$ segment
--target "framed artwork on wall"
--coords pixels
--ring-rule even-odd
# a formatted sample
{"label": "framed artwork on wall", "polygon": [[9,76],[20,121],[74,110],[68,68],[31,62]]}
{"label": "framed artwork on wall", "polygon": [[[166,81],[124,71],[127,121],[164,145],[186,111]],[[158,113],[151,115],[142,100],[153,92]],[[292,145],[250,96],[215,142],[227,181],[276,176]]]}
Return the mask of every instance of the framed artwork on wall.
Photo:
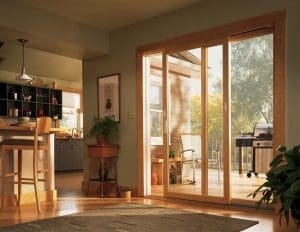
{"label": "framed artwork on wall", "polygon": [[120,88],[119,84],[120,80],[120,74],[119,73],[98,77],[97,81],[98,103],[98,114],[99,118],[102,118],[106,116],[113,116],[115,120],[119,122],[120,120]]}

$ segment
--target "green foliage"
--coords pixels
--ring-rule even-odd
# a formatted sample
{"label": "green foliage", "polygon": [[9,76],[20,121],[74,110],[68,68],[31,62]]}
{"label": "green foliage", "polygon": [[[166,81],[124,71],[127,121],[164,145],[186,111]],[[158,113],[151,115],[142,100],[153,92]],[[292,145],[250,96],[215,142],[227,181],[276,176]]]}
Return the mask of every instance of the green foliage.
{"label": "green foliage", "polygon": [[222,136],[223,126],[223,101],[222,94],[220,93],[213,93],[215,94],[210,94],[208,97],[208,123],[208,136],[211,138],[215,138],[220,137]]}
{"label": "green foliage", "polygon": [[95,137],[97,138],[102,135],[103,137],[107,139],[110,135],[117,133],[119,128],[119,123],[113,119],[115,118],[111,116],[107,116],[103,118],[94,118],[94,122],[92,127],[87,135],[87,137]]}
{"label": "green foliage", "polygon": [[[220,93],[214,93],[209,96],[208,101],[208,131],[209,137],[218,137],[222,135],[223,118],[223,114],[222,109],[223,111],[222,103],[223,105],[222,96]],[[192,133],[199,134],[201,133],[201,97],[197,95],[195,95],[194,97],[193,95],[191,102],[192,106],[191,111],[191,127]]]}
{"label": "green foliage", "polygon": [[270,164],[270,169],[267,173],[266,182],[249,195],[255,198],[258,194],[262,194],[261,198],[255,203],[258,209],[262,203],[273,204],[279,202],[281,203],[280,214],[280,225],[281,223],[281,219],[284,215],[287,225],[288,225],[289,221],[289,216],[291,213],[292,218],[296,223],[299,228],[300,224],[300,145],[293,147],[293,149],[287,150],[286,146],[280,146],[278,149],[279,153]]}

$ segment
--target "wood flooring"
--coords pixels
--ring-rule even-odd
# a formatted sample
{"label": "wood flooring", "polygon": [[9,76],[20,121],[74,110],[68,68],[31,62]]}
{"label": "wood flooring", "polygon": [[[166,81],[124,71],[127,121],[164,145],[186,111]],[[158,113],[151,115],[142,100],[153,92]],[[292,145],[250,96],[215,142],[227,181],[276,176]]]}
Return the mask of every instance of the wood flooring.
{"label": "wood flooring", "polygon": [[[232,198],[246,200],[250,201],[253,198],[248,197],[249,193],[254,192],[258,187],[264,183],[266,179],[265,175],[261,174],[256,176],[254,175],[250,178],[247,177],[247,172],[243,172],[242,174],[238,174],[238,171],[231,171],[232,194]],[[211,196],[217,196],[222,197],[224,193],[223,172],[222,169],[218,178],[218,173],[216,169],[209,169],[208,182],[208,194]],[[190,194],[188,193],[197,193],[201,194],[201,170],[196,168],[196,184],[170,184],[169,187],[170,192]],[[158,196],[163,196],[163,185],[151,185],[151,195]]]}
{"label": "wood flooring", "polygon": [[45,202],[41,202],[42,214],[37,214],[35,203],[31,204],[22,205],[19,207],[6,207],[0,211],[0,227],[47,218],[75,213],[99,208],[105,206],[132,202],[144,204],[155,205],[203,213],[219,215],[229,217],[240,218],[259,221],[259,224],[244,231],[262,231],[266,232],[271,231],[297,231],[295,225],[291,226],[287,228],[285,225],[280,228],[278,224],[279,216],[274,214],[274,212],[270,210],[262,210],[256,211],[254,208],[238,206],[232,206],[217,204],[170,199],[159,198],[155,199],[147,198],[132,198],[129,200],[122,198],[112,198],[86,197],[81,193],[80,189],[82,178],[82,173],[68,173],[66,174],[60,174],[56,175],[56,187],[58,191],[58,197],[57,201],[53,203]]}

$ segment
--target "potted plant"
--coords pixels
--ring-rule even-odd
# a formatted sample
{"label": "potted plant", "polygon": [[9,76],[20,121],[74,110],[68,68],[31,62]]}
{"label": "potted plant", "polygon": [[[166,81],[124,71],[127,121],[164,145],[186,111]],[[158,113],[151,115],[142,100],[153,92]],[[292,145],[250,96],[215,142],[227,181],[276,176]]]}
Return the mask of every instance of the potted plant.
{"label": "potted plant", "polygon": [[87,137],[95,137],[97,141],[98,144],[107,144],[108,138],[112,135],[116,134],[118,131],[119,127],[119,123],[116,121],[115,120],[113,116],[107,116],[103,118],[94,118],[94,122],[90,130],[87,135]]}
{"label": "potted plant", "polygon": [[174,157],[175,159],[175,154],[176,154],[174,150],[169,150],[169,158],[173,159]]}
{"label": "potted plant", "polygon": [[263,203],[272,204],[280,203],[280,210],[279,208],[280,218],[279,222],[281,226],[281,220],[283,215],[288,226],[289,222],[290,215],[299,229],[300,223],[300,145],[299,145],[289,150],[285,146],[281,146],[277,149],[279,153],[270,164],[270,170],[266,174],[267,178],[266,182],[256,189],[253,193],[249,194],[249,196],[253,196],[254,199],[260,193],[262,194],[261,198],[255,203],[258,209]]}

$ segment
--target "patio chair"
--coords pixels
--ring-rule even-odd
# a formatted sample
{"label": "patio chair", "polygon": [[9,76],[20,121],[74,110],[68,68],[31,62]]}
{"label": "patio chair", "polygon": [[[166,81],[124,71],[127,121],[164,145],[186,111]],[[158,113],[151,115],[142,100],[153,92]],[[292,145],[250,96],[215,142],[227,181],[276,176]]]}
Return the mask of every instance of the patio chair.
{"label": "patio chair", "polygon": [[194,184],[196,183],[195,174],[196,164],[201,162],[201,138],[200,134],[192,134],[186,133],[180,135],[182,147],[181,156],[181,183],[183,183],[183,169],[184,165],[188,165],[192,167],[192,180],[188,182],[190,183],[188,184]]}
{"label": "patio chair", "polygon": [[[183,169],[184,165],[190,165],[192,168],[192,180],[188,181],[188,183],[193,184],[197,183],[196,182],[195,172],[196,166],[201,164],[201,135],[199,134],[194,134],[186,133],[180,135],[182,145],[181,158],[181,183],[183,183]],[[217,165],[218,173],[218,182],[220,182],[221,157],[221,153],[220,149],[214,149],[216,148],[212,149],[212,156],[208,158],[208,164],[215,164]]]}

